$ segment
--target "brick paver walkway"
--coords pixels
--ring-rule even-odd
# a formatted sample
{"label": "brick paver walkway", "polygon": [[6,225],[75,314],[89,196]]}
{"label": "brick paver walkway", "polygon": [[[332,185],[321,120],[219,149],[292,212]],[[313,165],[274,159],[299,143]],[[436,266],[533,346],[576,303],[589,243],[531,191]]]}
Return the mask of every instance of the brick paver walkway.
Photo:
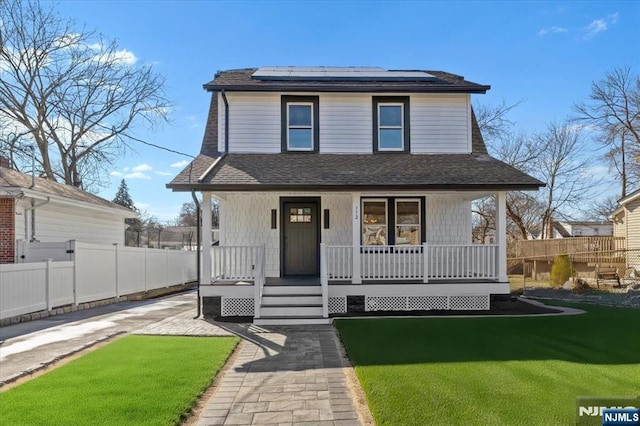
{"label": "brick paver walkway", "polygon": [[360,425],[342,367],[348,366],[348,361],[340,356],[333,328],[329,325],[297,326],[256,326],[249,324],[215,324],[244,338],[240,352],[233,364],[226,372],[215,393],[207,403],[197,425],[264,425],[271,424]]}
{"label": "brick paver walkway", "polygon": [[193,319],[194,312],[190,311],[186,311],[151,324],[147,325],[132,332],[132,334],[155,335],[198,336],[231,336],[235,334],[204,320],[200,319]]}

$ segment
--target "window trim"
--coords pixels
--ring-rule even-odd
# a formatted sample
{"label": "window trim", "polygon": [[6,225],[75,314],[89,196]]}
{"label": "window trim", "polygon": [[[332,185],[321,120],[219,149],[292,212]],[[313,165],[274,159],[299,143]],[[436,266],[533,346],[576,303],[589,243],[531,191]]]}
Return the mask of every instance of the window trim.
{"label": "window trim", "polygon": [[[301,96],[281,95],[281,151],[295,153],[310,153],[319,151],[319,96]],[[312,144],[311,148],[289,148],[289,122],[288,117],[289,109],[289,105],[296,105],[311,105],[312,111],[311,118],[312,140]]]}
{"label": "window trim", "polygon": [[[387,232],[386,246],[397,246],[395,238],[395,229],[397,220],[396,211],[396,200],[401,201],[419,201],[420,227],[419,233],[420,237],[419,245],[423,245],[427,240],[426,230],[427,226],[426,205],[426,196],[415,195],[411,196],[397,197],[393,196],[365,196],[361,197],[360,208],[361,213],[360,218],[360,245],[365,246],[363,241],[364,201],[382,201],[386,202]],[[389,233],[390,228],[393,232]]]}
{"label": "window trim", "polygon": [[[377,128],[378,138],[378,144],[381,138],[380,135],[382,130],[400,130],[401,138],[401,146],[398,148],[383,148],[378,145],[379,152],[380,151],[404,151],[404,138],[405,140],[403,129],[404,131],[404,103],[388,102],[382,102],[377,104],[378,124]],[[401,122],[400,126],[387,126],[381,124],[381,107],[400,107],[401,111]]]}
{"label": "window trim", "polygon": [[[394,201],[395,206],[394,219],[394,245],[405,245],[403,244],[397,244],[397,237],[396,233],[399,226],[418,226],[418,237],[419,243],[415,245],[422,245],[422,228],[423,224],[422,205],[422,200],[419,198],[395,198]],[[398,202],[417,202],[418,206],[418,224],[398,224]],[[412,244],[406,244],[409,245],[414,245]]]}
{"label": "window trim", "polygon": [[[395,153],[410,152],[410,97],[406,96],[372,96],[373,132],[373,152],[390,153]],[[402,111],[403,127],[402,138],[403,144],[402,148],[379,148],[380,132],[381,127],[379,123],[380,106],[385,104],[392,105],[402,105]],[[387,127],[390,128],[398,128],[396,127]]]}
{"label": "window trim", "polygon": [[389,228],[390,216],[389,207],[390,203],[388,198],[361,198],[361,211],[362,213],[360,223],[360,237],[362,246],[375,246],[365,244],[364,237],[364,230],[365,224],[364,222],[365,212],[364,208],[365,202],[383,202],[385,205],[385,246],[389,246]]}
{"label": "window trim", "polygon": [[[287,151],[313,151],[314,143],[314,134],[313,136],[314,123],[313,110],[314,110],[312,102],[287,102],[286,106],[287,110],[286,131],[287,143]],[[310,125],[291,125],[289,121],[290,115],[289,113],[292,106],[306,106],[310,107],[311,111],[310,119],[311,121]],[[294,147],[290,147],[290,129],[310,130],[311,136],[310,146],[308,148]]]}

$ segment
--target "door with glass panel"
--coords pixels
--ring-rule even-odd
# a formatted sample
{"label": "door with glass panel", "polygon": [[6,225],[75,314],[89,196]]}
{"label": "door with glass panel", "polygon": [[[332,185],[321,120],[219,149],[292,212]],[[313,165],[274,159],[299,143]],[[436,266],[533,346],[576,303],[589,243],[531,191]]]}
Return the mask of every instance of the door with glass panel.
{"label": "door with glass panel", "polygon": [[283,230],[283,276],[300,275],[319,275],[319,270],[318,218],[317,216],[318,208],[316,203],[301,203],[285,202],[283,206],[284,225]]}

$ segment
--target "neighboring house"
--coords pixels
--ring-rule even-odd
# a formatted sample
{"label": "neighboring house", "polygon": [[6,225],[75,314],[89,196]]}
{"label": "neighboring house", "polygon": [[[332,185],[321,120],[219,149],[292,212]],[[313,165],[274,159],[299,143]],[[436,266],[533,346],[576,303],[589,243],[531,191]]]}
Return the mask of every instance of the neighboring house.
{"label": "neighboring house", "polygon": [[613,223],[604,221],[557,221],[553,223],[553,238],[587,237],[596,236],[613,236]]}
{"label": "neighboring house", "polygon": [[[189,251],[195,251],[197,247],[196,235],[197,235],[197,226],[167,226],[160,229],[160,248],[168,248]],[[212,242],[215,243],[219,240],[219,229],[212,229]],[[149,245],[157,243],[157,238],[155,242],[151,236]]]}
{"label": "neighboring house", "polygon": [[640,188],[618,201],[618,208],[611,214],[610,218],[613,222],[613,233],[614,237],[624,237],[626,240],[627,249],[631,250],[636,249],[640,249]]}
{"label": "neighboring house", "polygon": [[137,217],[137,213],[72,186],[37,177],[32,182],[32,177],[9,168],[7,163],[0,166],[0,263],[14,263],[17,259],[17,241],[59,242],[73,240],[101,244],[124,244],[125,219]]}
{"label": "neighboring house", "polygon": [[[510,294],[506,271],[506,192],[512,190],[537,190],[543,183],[489,156],[471,108],[471,94],[484,93],[490,88],[442,71],[389,71],[379,68],[270,67],[220,71],[204,88],[213,94],[200,155],[166,186],[175,191],[200,191],[207,206],[213,197],[220,201],[220,247],[210,247],[210,211],[204,210],[202,294],[205,312],[211,315],[253,315],[256,323],[326,323],[328,314],[364,310],[489,309],[490,294]],[[495,245],[472,244],[471,201],[495,194],[497,208]]]}

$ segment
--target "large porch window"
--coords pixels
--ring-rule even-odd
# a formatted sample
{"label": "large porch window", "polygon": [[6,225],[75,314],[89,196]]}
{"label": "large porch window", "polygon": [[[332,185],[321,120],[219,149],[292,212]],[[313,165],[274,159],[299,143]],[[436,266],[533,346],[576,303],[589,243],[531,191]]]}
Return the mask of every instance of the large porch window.
{"label": "large porch window", "polygon": [[421,233],[422,221],[421,199],[366,199],[362,201],[362,245],[418,245],[422,243]]}
{"label": "large porch window", "polygon": [[420,204],[420,200],[414,199],[398,199],[396,202],[396,214],[395,221],[396,225],[395,242],[396,245],[420,245],[421,243],[420,233],[421,225]]}
{"label": "large porch window", "polygon": [[362,209],[363,213],[362,218],[362,245],[387,245],[387,201],[383,199],[381,200],[363,200],[362,205]]}

